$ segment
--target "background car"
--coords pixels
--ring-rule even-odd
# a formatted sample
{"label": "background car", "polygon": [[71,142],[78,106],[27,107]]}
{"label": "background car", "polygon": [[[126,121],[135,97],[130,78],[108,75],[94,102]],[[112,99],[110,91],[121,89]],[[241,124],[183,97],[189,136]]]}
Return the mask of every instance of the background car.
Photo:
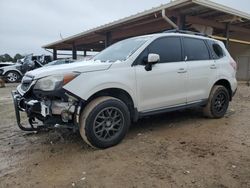
{"label": "background car", "polygon": [[0,68],[3,67],[14,65],[14,63],[10,62],[0,62]]}
{"label": "background car", "polygon": [[19,60],[15,63],[4,63],[2,64],[7,66],[0,66],[0,76],[2,76],[7,82],[12,83],[20,81],[24,74],[29,71],[38,68],[43,67],[45,63],[49,62],[49,58],[45,58],[48,57],[44,55],[40,56],[33,56],[33,54],[28,54],[30,55],[27,55],[23,58]]}

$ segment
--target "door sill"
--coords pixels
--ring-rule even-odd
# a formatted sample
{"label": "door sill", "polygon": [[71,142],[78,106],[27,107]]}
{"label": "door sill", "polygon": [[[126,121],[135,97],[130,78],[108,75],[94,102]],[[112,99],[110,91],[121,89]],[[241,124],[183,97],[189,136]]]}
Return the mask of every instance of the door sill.
{"label": "door sill", "polygon": [[169,112],[181,110],[189,108],[198,107],[205,105],[206,105],[207,101],[207,99],[203,100],[187,103],[189,104],[182,104],[175,106],[168,107],[164,108],[156,109],[145,111],[139,112],[139,118],[147,116],[152,115],[160,114]]}

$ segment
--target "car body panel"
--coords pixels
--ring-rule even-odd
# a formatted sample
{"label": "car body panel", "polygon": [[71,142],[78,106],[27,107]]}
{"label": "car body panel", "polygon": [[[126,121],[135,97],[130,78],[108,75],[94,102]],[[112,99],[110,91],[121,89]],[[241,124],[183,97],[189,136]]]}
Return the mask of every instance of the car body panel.
{"label": "car body panel", "polygon": [[181,69],[186,70],[187,68],[187,62],[176,62],[174,63],[165,63],[155,64],[152,69],[152,71],[145,71],[145,66],[141,65],[136,66],[137,95],[137,99],[139,104],[138,109],[140,111],[146,111],[170,106],[175,105],[186,104],[187,100],[187,94],[186,96],[187,90],[186,86],[187,84],[187,75],[185,72],[181,73],[177,72]]}
{"label": "car body panel", "polygon": [[17,63],[9,66],[2,67],[0,68],[2,71],[2,75],[4,75],[8,72],[11,71],[15,71],[19,73],[21,77],[23,74],[20,69],[22,65],[23,64]]}
{"label": "car body panel", "polygon": [[102,63],[102,69],[94,71],[90,71],[90,67],[83,69],[88,64],[82,63],[85,65],[82,68],[83,73],[76,78],[72,81],[63,87],[65,89],[76,95],[84,100],[87,100],[94,94],[105,89],[121,89],[127,92],[131,97],[137,107],[136,98],[136,89],[135,74],[134,67],[129,66],[123,62],[117,62],[112,64]]}
{"label": "car body panel", "polygon": [[113,63],[104,63],[96,61],[97,62],[91,61],[85,62],[77,62],[69,64],[64,64],[55,66],[51,66],[43,67],[36,69],[27,73],[29,75],[34,75],[34,79],[38,79],[43,77],[52,75],[63,74],[74,72],[84,73],[85,72],[99,71],[108,69],[112,64]]}
{"label": "car body panel", "polygon": [[[159,38],[173,36],[182,38],[188,34],[170,33],[162,33],[140,37],[148,37],[147,41],[139,47],[129,53],[124,60],[112,61],[106,61],[94,60],[95,56],[92,60],[54,66],[49,66],[30,71],[25,74],[22,84],[18,86],[16,96],[25,100],[33,108],[32,104],[40,106],[41,113],[44,118],[47,118],[44,109],[49,110],[53,107],[49,104],[62,104],[60,108],[61,110],[56,117],[60,119],[60,113],[68,109],[65,108],[73,104],[76,110],[75,114],[71,116],[78,118],[75,122],[79,122],[79,114],[94,95],[104,90],[111,89],[118,89],[127,93],[132,99],[134,109],[131,111],[131,115],[139,117],[139,114],[154,114],[154,112],[162,112],[169,108],[180,109],[187,107],[198,105],[206,105],[208,99],[212,88],[216,82],[222,79],[230,82],[232,93],[236,93],[237,85],[235,70],[230,64],[232,58],[226,49],[223,43],[216,40],[201,36],[192,35],[192,38],[207,40],[211,40],[219,44],[226,54],[225,57],[215,60],[215,58],[210,57],[205,60],[189,61],[183,56],[183,42],[181,51],[182,57],[180,62],[164,62],[152,64],[152,70],[145,70],[145,64],[136,62],[143,59],[137,58],[142,54],[144,60],[144,50],[154,41]],[[49,92],[42,91],[35,87],[38,81],[52,75],[60,75],[61,80],[58,81],[60,87]],[[78,73],[77,76],[65,84],[62,75],[67,75],[72,73]],[[36,100],[33,100],[32,93],[36,96]],[[36,95],[35,91],[40,93],[40,95]],[[53,114],[49,114],[49,117],[53,117]],[[107,54],[112,54],[113,51]],[[137,120],[138,118],[131,117]]]}

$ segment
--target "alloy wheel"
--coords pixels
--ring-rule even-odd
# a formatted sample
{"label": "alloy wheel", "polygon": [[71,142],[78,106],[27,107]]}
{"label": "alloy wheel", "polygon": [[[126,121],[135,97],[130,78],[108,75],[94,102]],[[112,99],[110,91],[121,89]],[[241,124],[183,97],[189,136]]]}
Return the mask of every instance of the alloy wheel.
{"label": "alloy wheel", "polygon": [[217,113],[222,113],[220,112],[224,111],[227,106],[227,97],[225,93],[224,92],[220,92],[215,98],[213,107],[214,109]]}
{"label": "alloy wheel", "polygon": [[94,133],[97,138],[102,141],[109,141],[113,139],[117,136],[118,136],[121,131],[122,131],[122,127],[124,126],[124,117],[122,113],[118,108],[114,107],[109,107],[100,111],[95,118],[93,127]]}
{"label": "alloy wheel", "polygon": [[10,82],[16,82],[18,79],[18,75],[16,73],[10,72],[12,73],[8,73],[7,76],[7,80]]}

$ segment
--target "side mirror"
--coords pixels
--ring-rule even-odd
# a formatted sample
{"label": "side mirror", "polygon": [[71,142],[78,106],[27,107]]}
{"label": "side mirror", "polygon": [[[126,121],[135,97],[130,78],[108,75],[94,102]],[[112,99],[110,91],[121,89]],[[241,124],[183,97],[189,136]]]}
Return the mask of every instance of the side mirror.
{"label": "side mirror", "polygon": [[159,54],[155,54],[151,53],[149,55],[148,53],[147,62],[145,68],[146,71],[151,71],[152,69],[152,65],[158,63],[160,61],[160,57]]}
{"label": "side mirror", "polygon": [[160,57],[159,54],[155,54],[151,53],[149,54],[148,55],[148,63],[155,64],[159,62],[160,61]]}

